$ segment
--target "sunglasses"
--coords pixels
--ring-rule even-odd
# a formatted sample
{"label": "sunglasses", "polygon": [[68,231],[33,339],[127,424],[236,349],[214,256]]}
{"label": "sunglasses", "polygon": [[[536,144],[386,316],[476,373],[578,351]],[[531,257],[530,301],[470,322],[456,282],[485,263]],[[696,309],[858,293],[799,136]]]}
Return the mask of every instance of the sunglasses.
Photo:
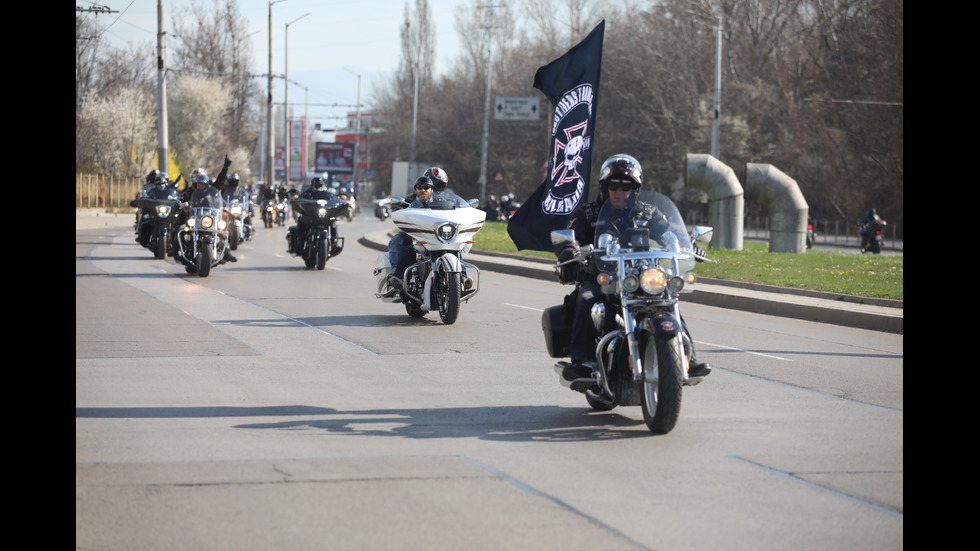
{"label": "sunglasses", "polygon": [[607,189],[610,191],[632,191],[633,186],[628,184],[618,183],[611,183],[607,184]]}
{"label": "sunglasses", "polygon": [[426,185],[419,185],[414,187],[414,189],[419,191],[432,189],[433,187],[434,186]]}

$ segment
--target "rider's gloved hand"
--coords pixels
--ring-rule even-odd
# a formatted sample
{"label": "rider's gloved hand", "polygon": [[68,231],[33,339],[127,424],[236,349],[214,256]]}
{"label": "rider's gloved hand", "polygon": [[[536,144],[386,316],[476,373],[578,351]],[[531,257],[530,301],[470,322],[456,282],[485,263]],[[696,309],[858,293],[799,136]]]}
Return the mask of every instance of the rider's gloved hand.
{"label": "rider's gloved hand", "polygon": [[558,262],[565,262],[572,259],[579,248],[578,243],[573,241],[571,244],[566,245],[563,249],[558,252]]}
{"label": "rider's gloved hand", "polygon": [[693,250],[696,256],[696,262],[703,262],[703,258],[706,254],[704,250],[700,246],[695,243],[693,246]]}
{"label": "rider's gloved hand", "polygon": [[231,163],[231,161],[227,154],[225,155],[224,164],[224,168],[226,168],[230,167]]}

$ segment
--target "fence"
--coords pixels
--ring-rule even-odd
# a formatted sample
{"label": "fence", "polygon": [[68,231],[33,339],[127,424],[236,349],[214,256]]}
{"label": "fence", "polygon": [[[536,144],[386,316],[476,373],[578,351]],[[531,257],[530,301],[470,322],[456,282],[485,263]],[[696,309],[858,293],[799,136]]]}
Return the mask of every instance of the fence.
{"label": "fence", "polygon": [[76,208],[103,208],[109,211],[127,210],[131,209],[130,204],[144,183],[141,178],[123,178],[99,175],[81,174],[76,174]]}
{"label": "fence", "polygon": [[[850,223],[839,220],[814,220],[815,244],[824,245],[856,247],[860,247],[860,240],[857,221]],[[748,216],[744,221],[743,238],[750,239],[768,241],[769,237],[769,217]],[[903,250],[904,245],[900,225],[889,223],[885,229],[884,247],[888,249]],[[706,216],[697,211],[690,211],[688,215],[687,223],[691,225],[707,223]]]}

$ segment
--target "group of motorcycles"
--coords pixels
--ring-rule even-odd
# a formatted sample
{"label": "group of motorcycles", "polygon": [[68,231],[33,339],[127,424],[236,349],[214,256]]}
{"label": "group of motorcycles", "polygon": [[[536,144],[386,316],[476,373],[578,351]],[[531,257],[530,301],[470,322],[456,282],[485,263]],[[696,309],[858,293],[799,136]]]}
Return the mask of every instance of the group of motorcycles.
{"label": "group of motorcycles", "polygon": [[250,222],[251,198],[246,188],[238,188],[226,204],[219,191],[211,186],[191,194],[189,201],[184,202],[174,184],[166,181],[165,175],[154,185],[145,187],[131,204],[138,209],[135,227],[138,242],[153,252],[154,258],[161,259],[169,255],[185,267],[186,272],[207,278],[212,268],[224,262],[226,249],[235,250],[241,242],[251,240],[255,232]]}
{"label": "group of motorcycles", "polygon": [[[629,213],[638,220],[651,204],[666,215],[671,229],[654,239],[646,228],[634,227],[622,235],[598,234],[595,243],[580,246],[571,260],[555,264],[556,273],[567,263],[594,261],[604,268],[599,279],[604,294],[589,314],[598,332],[592,378],[567,381],[560,375],[569,362],[562,360],[553,365],[562,385],[583,393],[588,404],[596,411],[607,411],[619,406],[640,406],[649,431],[665,434],[674,428],[679,418],[682,388],[700,383],[702,378],[688,375],[693,346],[682,327],[679,296],[694,291],[695,240],[710,241],[711,228],[696,226],[691,237],[675,205],[666,195],[640,190],[635,212]],[[391,285],[392,265],[388,252],[379,253],[373,273],[377,283],[376,297],[387,303],[401,303],[409,316],[419,318],[435,310],[444,324],[456,323],[462,304],[479,294],[480,268],[464,259],[488,216],[475,199],[463,203],[434,195],[427,208],[412,207],[400,197],[392,197],[389,204],[404,208],[388,212],[398,229],[412,236],[416,259],[399,278],[405,283],[396,288]],[[133,204],[139,208],[136,239],[162,259],[169,248],[176,261],[185,265],[187,272],[206,277],[214,265],[221,264],[225,247],[234,247],[254,234],[250,224],[251,197],[245,192],[224,205],[217,188],[196,194],[190,203],[182,203],[174,187],[163,185],[143,193]],[[343,239],[335,235],[336,221],[348,217],[352,206],[342,199],[295,199],[288,205],[307,221],[302,232],[294,225],[287,231],[288,253],[302,257],[308,268],[323,269],[326,260],[343,250]],[[547,308],[541,317],[545,343],[551,358],[566,358],[570,355],[570,313],[565,303]],[[553,231],[552,240],[556,245],[575,239],[573,230]],[[599,219],[610,215],[604,206]]]}
{"label": "group of motorcycles", "polygon": [[[251,221],[255,199],[246,187],[238,186],[225,198],[216,187],[209,186],[202,190],[195,190],[188,201],[182,201],[175,182],[169,182],[164,174],[155,182],[144,187],[131,205],[138,209],[134,228],[137,242],[152,252],[155,258],[162,259],[169,255],[190,274],[207,277],[213,268],[227,261],[226,250],[235,251],[242,242],[250,241],[256,233]],[[284,225],[290,208],[304,218],[304,232],[297,231],[298,225],[290,226],[286,236],[289,241],[288,252],[303,259],[306,267],[324,270],[326,259],[338,255],[343,249],[344,240],[336,234],[336,221],[343,218],[350,219],[351,205],[346,201],[338,199],[312,201],[296,197],[273,204],[276,225]],[[266,204],[262,208],[262,219],[267,217]]]}

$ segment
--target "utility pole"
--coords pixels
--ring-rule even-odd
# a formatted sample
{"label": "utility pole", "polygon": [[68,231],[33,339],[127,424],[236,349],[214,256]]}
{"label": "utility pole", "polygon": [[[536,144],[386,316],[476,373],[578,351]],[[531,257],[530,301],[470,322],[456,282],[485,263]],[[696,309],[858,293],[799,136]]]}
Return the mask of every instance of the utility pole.
{"label": "utility pole", "polygon": [[[285,132],[284,136],[285,144],[285,177],[287,184],[291,181],[291,156],[291,129],[289,113],[288,92],[289,87],[288,70],[288,32],[289,26],[310,14],[308,11],[307,13],[286,24],[284,28],[284,43],[285,47],[284,54],[284,106]],[[300,177],[301,183],[305,168],[301,164],[300,169]]]}
{"label": "utility pole", "polygon": [[485,23],[484,25],[487,54],[486,89],[485,94],[485,106],[482,139],[482,144],[480,174],[478,181],[480,189],[479,201],[483,202],[486,196],[488,148],[489,124],[489,118],[491,99],[490,100],[492,77],[492,46],[491,31],[493,27],[492,22],[493,15],[490,10],[503,6],[497,5],[488,5],[480,5],[480,9],[485,9],[484,16]]}
{"label": "utility pole", "polygon": [[167,107],[166,80],[165,34],[163,27],[164,22],[163,9],[163,0],[158,0],[158,34],[157,38],[158,58],[157,62],[158,84],[158,170],[169,174],[168,112]]}
{"label": "utility pole", "polygon": [[714,158],[718,159],[719,151],[720,117],[721,87],[722,36],[722,16],[719,13],[716,34],[715,81],[713,119],[713,127],[711,153]]}

